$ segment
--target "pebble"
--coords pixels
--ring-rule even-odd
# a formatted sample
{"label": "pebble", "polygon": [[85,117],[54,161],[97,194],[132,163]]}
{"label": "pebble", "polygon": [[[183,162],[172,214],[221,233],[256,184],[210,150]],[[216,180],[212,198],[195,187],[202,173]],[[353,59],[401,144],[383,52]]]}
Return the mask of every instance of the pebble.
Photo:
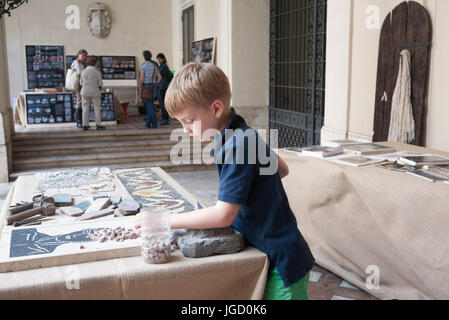
{"label": "pebble", "polygon": [[142,241],[142,246],[141,250],[142,256],[145,262],[151,264],[160,264],[167,263],[171,256],[172,247],[171,244],[171,236],[170,232],[157,232],[149,234],[143,236]]}
{"label": "pebble", "polygon": [[120,227],[118,227],[114,229],[103,229],[96,232],[92,234],[89,234],[89,238],[93,241],[98,241],[101,243],[114,240],[117,242],[122,242],[128,240],[133,240],[138,238],[140,236],[132,229],[128,229]]}

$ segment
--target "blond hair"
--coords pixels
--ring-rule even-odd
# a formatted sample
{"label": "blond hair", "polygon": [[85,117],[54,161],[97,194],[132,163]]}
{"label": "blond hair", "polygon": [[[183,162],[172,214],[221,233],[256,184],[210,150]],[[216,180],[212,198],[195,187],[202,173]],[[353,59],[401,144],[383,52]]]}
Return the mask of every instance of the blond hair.
{"label": "blond hair", "polygon": [[165,106],[167,111],[172,118],[184,110],[187,106],[204,107],[208,107],[214,100],[221,100],[226,108],[230,108],[231,92],[229,80],[223,71],[215,65],[211,64],[197,62],[193,62],[186,65],[175,75],[167,91],[165,101]]}

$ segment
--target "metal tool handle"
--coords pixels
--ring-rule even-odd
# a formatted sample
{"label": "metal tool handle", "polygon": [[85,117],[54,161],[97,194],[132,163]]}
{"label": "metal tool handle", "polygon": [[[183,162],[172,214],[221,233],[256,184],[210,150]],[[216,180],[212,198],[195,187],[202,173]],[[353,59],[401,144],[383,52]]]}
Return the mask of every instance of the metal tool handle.
{"label": "metal tool handle", "polygon": [[27,210],[32,209],[33,209],[34,203],[29,203],[21,205],[11,208],[10,209],[11,215],[14,215]]}
{"label": "metal tool handle", "polygon": [[42,213],[42,208],[33,208],[35,209],[28,210],[24,212],[22,212],[18,214],[7,217],[7,221],[8,225],[10,225],[17,221],[20,221],[25,219]]}

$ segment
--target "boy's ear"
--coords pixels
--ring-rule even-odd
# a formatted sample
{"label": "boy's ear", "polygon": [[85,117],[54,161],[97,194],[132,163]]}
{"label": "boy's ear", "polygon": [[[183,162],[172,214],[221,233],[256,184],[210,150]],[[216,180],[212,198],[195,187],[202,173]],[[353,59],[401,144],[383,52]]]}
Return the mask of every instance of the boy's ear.
{"label": "boy's ear", "polygon": [[222,101],[220,100],[215,100],[212,105],[212,109],[216,118],[220,118],[222,115],[224,111],[224,105]]}

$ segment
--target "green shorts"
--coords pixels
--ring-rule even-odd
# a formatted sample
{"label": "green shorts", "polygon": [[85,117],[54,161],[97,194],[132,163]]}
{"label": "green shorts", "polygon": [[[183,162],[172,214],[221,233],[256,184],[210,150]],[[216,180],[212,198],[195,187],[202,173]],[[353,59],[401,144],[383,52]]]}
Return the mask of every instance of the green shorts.
{"label": "green shorts", "polygon": [[270,279],[266,284],[264,293],[263,300],[308,300],[308,285],[310,272],[304,277],[300,280],[289,287],[285,287],[283,282],[279,274],[275,268]]}

